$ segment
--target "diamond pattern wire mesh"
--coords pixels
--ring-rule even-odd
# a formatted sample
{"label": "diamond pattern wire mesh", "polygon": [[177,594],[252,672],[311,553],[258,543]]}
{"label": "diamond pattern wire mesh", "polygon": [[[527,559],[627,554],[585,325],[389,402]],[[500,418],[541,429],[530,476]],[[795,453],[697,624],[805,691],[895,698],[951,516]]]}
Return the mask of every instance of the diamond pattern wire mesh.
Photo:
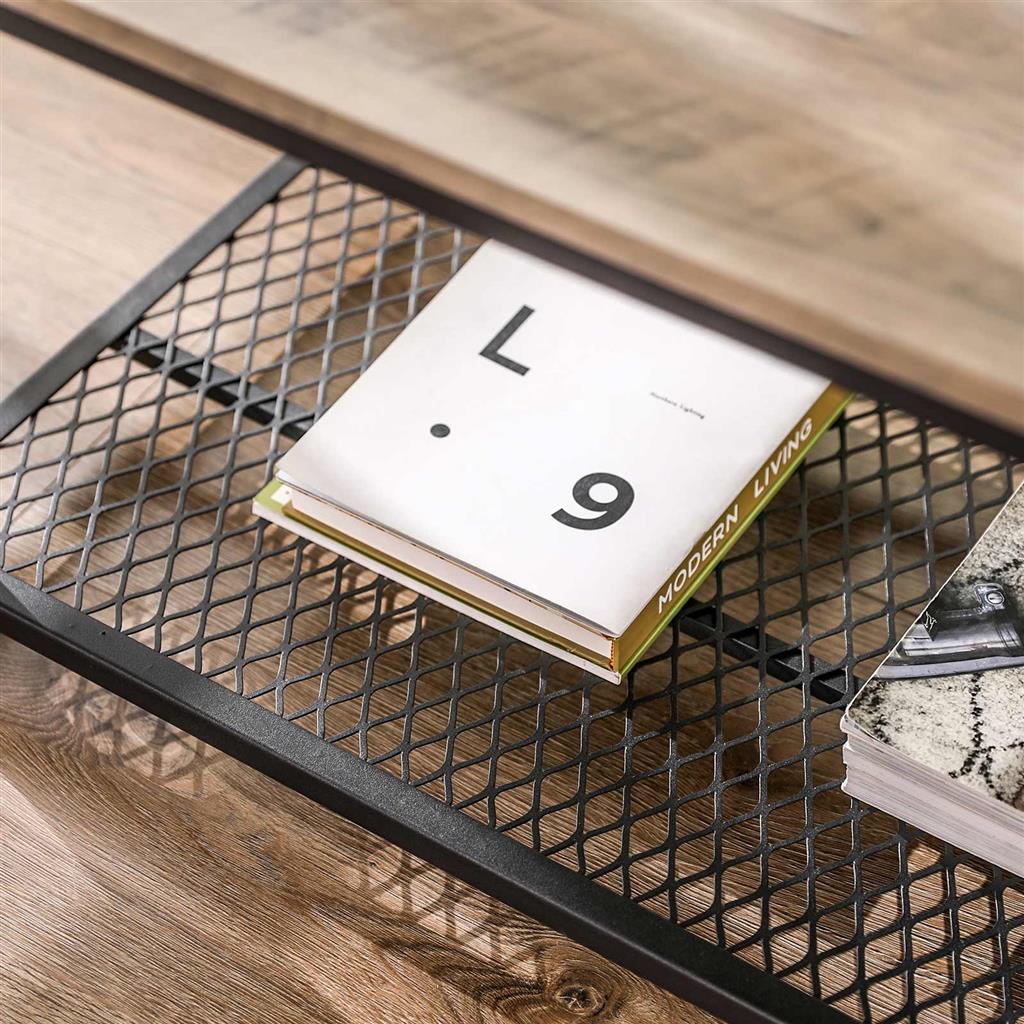
{"label": "diamond pattern wire mesh", "polygon": [[1011,1020],[1024,1010],[1024,883],[843,795],[839,719],[845,702],[1011,494],[1016,469],[1001,455],[868,400],[857,400],[622,687],[615,688],[252,517],[250,504],[278,457],[352,383],[468,257],[479,240],[387,197],[321,171],[307,169],[171,290],[130,333],[79,373],[2,445],[4,569],[510,836],[847,1012],[868,1021]]}

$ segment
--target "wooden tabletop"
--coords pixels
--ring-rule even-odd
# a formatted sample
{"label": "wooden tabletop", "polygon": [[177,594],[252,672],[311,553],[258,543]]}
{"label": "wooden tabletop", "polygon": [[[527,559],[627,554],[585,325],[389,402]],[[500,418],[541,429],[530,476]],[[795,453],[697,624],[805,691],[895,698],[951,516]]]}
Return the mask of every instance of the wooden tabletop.
{"label": "wooden tabletop", "polygon": [[[5,1021],[112,1022],[322,1024],[568,1024],[583,1019],[614,1024],[708,1023],[709,1016],[342,819],[83,679],[0,636],[0,891],[4,912],[0,1015]],[[1,254],[4,297],[0,355],[0,391],[7,392],[116,298],[275,157],[265,148],[17,41],[3,38]]]}
{"label": "wooden tabletop", "polygon": [[809,347],[1018,433],[1024,430],[1024,5],[980,0],[914,0],[845,4],[811,0],[547,3],[513,0],[497,3],[179,3],[169,0],[13,0],[9,5],[186,84],[386,167],[534,234],[798,340]]}

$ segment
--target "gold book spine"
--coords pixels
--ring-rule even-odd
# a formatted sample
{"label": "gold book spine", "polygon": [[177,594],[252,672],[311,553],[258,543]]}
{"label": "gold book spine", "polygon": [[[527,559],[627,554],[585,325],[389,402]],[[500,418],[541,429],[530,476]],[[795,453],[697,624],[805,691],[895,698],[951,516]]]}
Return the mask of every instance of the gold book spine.
{"label": "gold book spine", "polygon": [[796,468],[805,455],[839,415],[852,396],[845,388],[829,385],[710,528],[687,554],[640,614],[613,645],[612,669],[624,674],[636,663],[686,601],[690,599],[711,572]]}

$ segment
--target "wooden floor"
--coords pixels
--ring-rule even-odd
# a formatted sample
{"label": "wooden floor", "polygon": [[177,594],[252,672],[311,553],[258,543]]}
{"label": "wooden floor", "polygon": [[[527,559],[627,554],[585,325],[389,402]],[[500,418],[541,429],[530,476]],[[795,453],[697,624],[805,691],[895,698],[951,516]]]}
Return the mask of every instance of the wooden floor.
{"label": "wooden floor", "polygon": [[[373,1024],[603,1021],[621,1024],[707,1020],[706,1015],[337,817],[24,648],[0,637],[0,746],[3,756],[0,886],[6,925],[2,946],[4,1018],[9,1021],[346,1022]],[[271,152],[8,38],[2,39],[2,323],[0,327],[0,385],[5,392],[108,304],[272,158]]]}

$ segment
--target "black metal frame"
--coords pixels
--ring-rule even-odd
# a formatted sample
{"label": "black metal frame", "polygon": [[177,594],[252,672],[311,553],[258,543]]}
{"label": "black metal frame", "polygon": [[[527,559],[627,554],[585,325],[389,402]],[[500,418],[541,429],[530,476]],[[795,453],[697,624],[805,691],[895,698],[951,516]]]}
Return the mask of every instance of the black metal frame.
{"label": "black metal frame", "polygon": [[[517,909],[531,915],[697,1005],[736,1024],[759,1024],[845,1021],[849,1018],[666,921],[342,750],[329,745],[270,712],[232,694],[172,660],[0,570],[0,631],[133,703]],[[76,373],[90,364],[103,349],[117,345],[153,303],[294,177],[306,165],[286,155],[278,159],[123,296],[0,403],[0,440],[6,437]],[[266,408],[279,397],[248,387],[246,414],[259,420],[282,415]],[[228,402],[237,400],[238,375],[220,370],[210,395]],[[142,349],[141,361],[156,365],[165,361],[168,344],[155,339]],[[195,381],[188,368],[202,361],[188,356],[174,360],[174,374]],[[284,416],[294,437],[302,433],[299,423],[312,414]],[[703,616],[691,622],[696,636],[715,629]],[[750,641],[732,640],[736,651],[747,651]]]}
{"label": "black metal frame", "polygon": [[705,1009],[736,1024],[753,1024],[849,1021],[847,1017],[645,909],[588,880],[379,769],[214,684],[186,668],[5,573],[0,573],[0,629],[11,637],[358,824]]}
{"label": "black metal frame", "polygon": [[344,149],[175,79],[0,3],[0,29],[255,139],[316,166],[323,166],[483,235],[496,238],[680,316],[819,373],[854,390],[861,391],[1018,457],[1024,457],[1024,430],[1013,430],[914,387],[912,382],[888,378],[825,353],[796,336],[784,334],[739,317],[679,291],[667,288],[646,276],[586,254],[536,230],[527,229],[496,211],[478,207]]}
{"label": "black metal frame", "polygon": [[304,166],[302,161],[286,156],[275,161],[105,311],[6,397],[0,405],[0,441],[6,437],[76,373],[91,362],[103,350],[124,336],[146,311],[193,266],[215,249],[229,235],[293,178]]}
{"label": "black metal frame", "polygon": [[[0,577],[0,627],[15,638],[315,800],[710,1011],[737,1022],[848,1020],[837,1010],[585,876],[558,865],[551,858],[441,802],[388,773],[216,685],[204,677],[5,572]],[[191,386],[202,380],[206,396],[292,438],[299,437],[314,415],[214,364],[146,332],[138,321],[153,303],[303,169],[302,162],[284,156],[0,405],[0,439],[7,436],[106,349],[130,344],[129,359],[164,371],[169,379]],[[799,647],[774,638],[759,623],[743,624],[712,605],[687,608],[674,624],[677,631],[712,643],[721,654],[752,664],[781,682],[805,681],[808,691],[826,706],[843,702],[851,691],[847,668],[828,669]],[[1005,950],[1007,924],[1005,914],[993,926]],[[1009,1002],[1010,967],[1004,962],[1001,978]],[[883,541],[888,549],[899,539],[887,524]],[[945,871],[956,870],[956,854],[945,853]],[[954,997],[962,1011],[965,989],[961,984]],[[860,818],[853,813],[846,822],[856,831]],[[948,907],[955,924],[956,903]],[[962,951],[958,934],[954,956]]]}

